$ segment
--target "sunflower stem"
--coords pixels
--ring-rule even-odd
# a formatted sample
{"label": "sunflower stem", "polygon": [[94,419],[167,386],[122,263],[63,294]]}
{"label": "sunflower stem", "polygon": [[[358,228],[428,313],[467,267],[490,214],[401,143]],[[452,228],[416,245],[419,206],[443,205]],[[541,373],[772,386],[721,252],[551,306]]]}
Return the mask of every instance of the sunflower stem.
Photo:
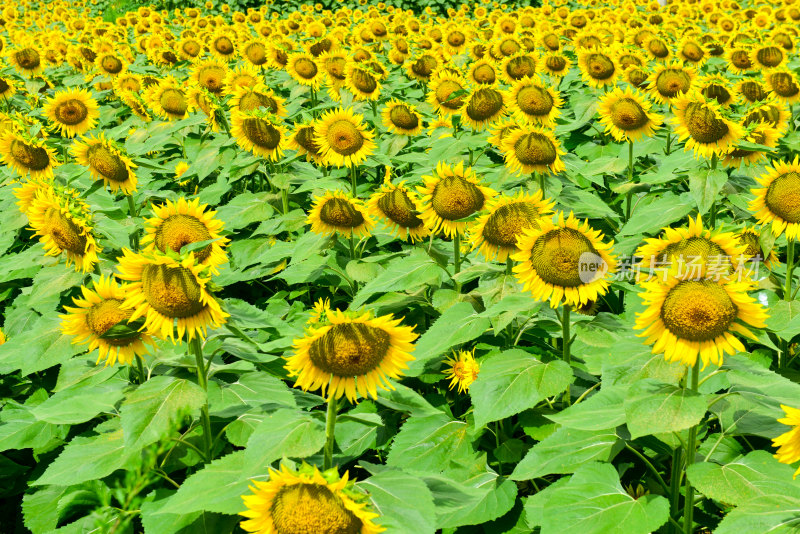
{"label": "sunflower stem", "polygon": [[[685,462],[685,495],[683,524],[684,528],[684,534],[692,534],[693,530],[694,490],[688,478],[688,469],[694,462],[696,451],[696,444],[698,425],[694,425],[690,430],[688,440],[686,445]],[[696,361],[692,369],[690,390],[695,393],[698,391],[699,366],[699,362]]]}
{"label": "sunflower stem", "polygon": [[794,245],[795,243],[793,239],[788,239],[787,244],[787,266],[784,296],[784,300],[788,301],[791,300],[792,292],[792,281],[794,266]]}
{"label": "sunflower stem", "polygon": [[671,152],[671,133],[668,128],[666,134],[666,150],[665,152],[668,156]]}
{"label": "sunflower stem", "polygon": [[459,274],[461,266],[460,248],[461,242],[460,234],[457,231],[453,239],[454,261],[454,279],[455,287],[456,291],[460,293],[461,285],[459,281],[455,280],[455,276]]}
{"label": "sunflower stem", "polygon": [[[672,458],[672,462],[670,480],[670,518],[678,517],[681,481],[682,477],[681,464],[682,449],[677,447],[673,449]],[[679,534],[682,530],[682,528],[673,526],[672,533]]]}
{"label": "sunflower stem", "polygon": [[349,241],[350,259],[352,260],[356,260],[355,251],[354,237],[352,232],[351,232],[349,237]]}
{"label": "sunflower stem", "polygon": [[[634,165],[633,148],[633,142],[630,140],[628,141],[629,149],[628,181],[629,187],[633,182],[633,169]],[[631,212],[632,196],[633,192],[632,189],[629,189],[626,194],[626,202],[625,215],[626,221],[629,220]]]}
{"label": "sunflower stem", "polygon": [[282,197],[282,203],[283,215],[287,215],[289,210],[288,187],[284,187],[281,191]]}
{"label": "sunflower stem", "polygon": [[332,468],[332,462],[334,443],[334,433],[337,415],[338,400],[331,394],[328,400],[326,420],[326,440],[324,450],[323,471]]}
{"label": "sunflower stem", "polygon": [[208,406],[208,384],[207,369],[204,363],[203,351],[201,342],[199,337],[195,336],[189,343],[191,349],[195,356],[198,382],[206,394],[206,400],[204,405],[201,409],[201,417],[203,428],[205,463],[211,462],[212,444],[212,439],[210,418]]}
{"label": "sunflower stem", "polygon": [[[564,362],[571,366],[570,339],[570,310],[569,306],[565,304],[563,307],[563,311],[561,315],[562,331],[562,357]],[[564,396],[564,404],[569,407],[571,400],[570,385],[568,383]]]}
{"label": "sunflower stem", "polygon": [[351,186],[351,194],[352,198],[357,198],[357,174],[355,166],[351,166],[350,170]]}
{"label": "sunflower stem", "polygon": [[506,259],[506,275],[510,276],[511,275],[513,274],[513,262],[510,256],[510,254]]}
{"label": "sunflower stem", "polygon": [[145,372],[143,364],[143,360],[141,356],[135,355],[135,360],[136,358],[138,372],[139,384],[143,384],[147,381],[147,376]]}
{"label": "sunflower stem", "polygon": [[712,154],[711,165],[711,170],[715,170],[717,167],[718,161],[718,157],[716,153],[714,153]]}
{"label": "sunflower stem", "polygon": [[[129,218],[134,219],[137,215],[136,207],[133,198],[134,197],[130,194],[126,196],[129,209]],[[130,237],[131,239],[131,245],[134,252],[139,252],[139,239],[138,228],[134,228],[133,232]]]}

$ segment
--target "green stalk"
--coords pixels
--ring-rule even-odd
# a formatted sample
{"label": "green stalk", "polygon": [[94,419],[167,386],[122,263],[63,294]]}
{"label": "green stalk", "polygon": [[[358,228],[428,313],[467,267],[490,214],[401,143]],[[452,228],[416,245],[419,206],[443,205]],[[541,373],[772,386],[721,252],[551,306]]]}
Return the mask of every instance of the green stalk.
{"label": "green stalk", "polygon": [[510,275],[509,276],[513,274],[513,262],[511,259],[510,255],[509,255],[506,260],[506,275]]}
{"label": "green stalk", "polygon": [[669,155],[671,152],[671,134],[669,130],[670,129],[667,129],[666,138],[666,155]]}
{"label": "green stalk", "polygon": [[[460,272],[461,265],[460,248],[461,240],[460,235],[457,231],[453,239],[454,259],[454,276]],[[455,281],[455,288],[457,292],[460,292],[461,286],[460,282]]]}
{"label": "green stalk", "polygon": [[355,254],[355,250],[354,237],[352,232],[351,232],[349,237],[349,241],[350,259],[352,260],[356,259]]}
{"label": "green stalk", "polygon": [[357,175],[355,166],[352,166],[350,170],[351,184],[351,196],[356,199],[357,193],[356,191],[357,187]]}
{"label": "green stalk", "polygon": [[[680,496],[680,489],[682,476],[681,465],[682,448],[678,447],[673,450],[672,459],[672,464],[670,480],[670,517],[675,519],[678,515]],[[673,525],[671,531],[677,534],[681,532],[682,529],[677,528]]]}
{"label": "green stalk", "polygon": [[139,384],[144,384],[147,379],[147,377],[145,373],[143,364],[143,360],[141,356],[136,355],[135,357],[137,364],[138,371],[139,377]]}
{"label": "green stalk", "polygon": [[284,215],[288,214],[289,209],[288,192],[288,188],[283,188],[282,191],[282,201],[283,213]]}
{"label": "green stalk", "polygon": [[203,428],[204,443],[205,463],[211,462],[212,446],[212,441],[211,426],[208,405],[208,380],[202,346],[199,337],[195,336],[189,343],[191,349],[195,356],[198,382],[206,394],[206,401],[204,405],[201,409],[201,416]]}
{"label": "green stalk", "polygon": [[539,173],[535,172],[534,176],[538,178],[538,183],[540,191],[541,190],[543,198],[545,197],[545,176],[543,173]]}
{"label": "green stalk", "polygon": [[[137,212],[132,195],[127,195],[127,199],[129,210],[129,216],[132,220],[137,216]],[[139,252],[139,238],[138,229],[134,229],[133,233],[131,235],[131,245],[134,252]]]}
{"label": "green stalk", "polygon": [[[629,156],[628,177],[628,181],[629,187],[633,182],[633,168],[634,164],[633,151],[633,142],[629,140],[628,142],[629,148]],[[630,217],[633,191],[630,188],[626,194],[626,205],[625,212],[626,222]]]}
{"label": "green stalk", "polygon": [[336,398],[331,394],[328,400],[326,422],[326,440],[324,450],[324,456],[323,471],[332,468],[332,462],[334,443],[334,433],[337,415],[337,408],[338,402]]}
{"label": "green stalk", "polygon": [[[565,304],[563,307],[563,311],[561,316],[562,328],[562,357],[564,362],[571,366],[570,339],[570,310],[569,306]],[[564,404],[568,407],[571,403],[570,385],[568,383],[564,396]]]}
{"label": "green stalk", "polygon": [[[684,515],[683,525],[684,527],[684,534],[693,534],[694,489],[688,479],[688,469],[694,462],[696,451],[696,445],[698,425],[694,425],[689,432],[689,437],[686,445],[685,464],[685,492]],[[691,391],[696,393],[698,389],[699,368],[699,362],[696,362],[692,369],[691,382]]]}
{"label": "green stalk", "polygon": [[717,154],[715,153],[713,153],[711,163],[711,170],[715,170],[717,168],[718,158]]}
{"label": "green stalk", "polygon": [[791,300],[792,290],[792,281],[794,266],[794,245],[795,243],[793,239],[788,239],[787,252],[787,268],[785,285],[784,296],[784,300],[788,301]]}

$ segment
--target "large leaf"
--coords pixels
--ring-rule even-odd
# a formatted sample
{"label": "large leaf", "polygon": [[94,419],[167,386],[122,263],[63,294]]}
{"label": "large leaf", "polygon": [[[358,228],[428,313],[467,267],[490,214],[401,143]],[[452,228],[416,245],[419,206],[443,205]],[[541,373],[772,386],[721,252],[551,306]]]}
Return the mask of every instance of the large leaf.
{"label": "large leaf", "polygon": [[642,207],[637,208],[633,213],[630,219],[622,228],[619,233],[620,237],[639,234],[651,234],[656,232],[661,228],[681,219],[693,210],[693,205],[682,201],[679,197],[671,193],[665,193],[662,197]]}
{"label": "large leaf", "polygon": [[580,466],[594,461],[611,461],[621,448],[621,442],[614,431],[604,430],[593,431],[577,430],[563,427],[532,447],[516,467],[510,477],[513,480],[526,480],[552,474],[559,474],[572,473]]}
{"label": "large leaf", "polygon": [[681,388],[652,379],[645,379],[637,382],[632,385],[625,399],[624,405],[628,429],[632,438],[652,434],[673,432],[687,429],[699,423],[706,413],[707,401],[705,396],[685,388]]}
{"label": "large leaf", "polygon": [[442,277],[444,273],[439,265],[427,254],[423,251],[416,249],[408,256],[394,259],[386,265],[386,269],[361,288],[352,301],[351,308],[355,309],[364,304],[372,295],[392,291],[411,291],[420,287],[437,283]]}
{"label": "large leaf", "polygon": [[731,534],[758,533],[781,534],[796,534],[800,528],[800,494],[794,489],[790,495],[773,495],[756,497],[727,514],[715,529],[714,534]]}
{"label": "large leaf", "polygon": [[501,480],[495,473],[486,471],[478,474],[462,482],[458,482],[443,476],[428,475],[423,477],[433,495],[436,506],[437,523],[440,528],[451,528],[468,525],[479,525],[495,519],[503,515],[513,507],[517,493],[516,483],[507,479]]}
{"label": "large leaf", "polygon": [[259,466],[268,464],[284,455],[295,458],[302,458],[312,455],[321,449],[325,441],[325,425],[320,418],[314,417],[310,414],[299,410],[281,409],[264,420],[254,431],[250,437],[245,452],[245,459],[248,464]]}
{"label": "large leaf", "polygon": [[436,530],[436,511],[431,493],[427,486],[419,478],[395,469],[386,469],[358,483],[358,486],[369,493],[375,512],[380,515],[376,522],[390,532],[398,534],[433,534]]}
{"label": "large leaf", "polygon": [[625,422],[626,418],[623,403],[625,396],[625,389],[621,387],[604,387],[601,391],[578,404],[573,405],[558,413],[545,416],[549,419],[565,427],[581,430],[598,430],[613,429]]}
{"label": "large leaf", "polygon": [[470,387],[470,393],[475,409],[475,427],[481,427],[492,421],[500,420],[533,407],[545,398],[563,392],[573,379],[572,372],[568,364],[560,360],[544,363],[525,351],[518,349],[511,349],[482,361],[481,371],[477,379]]}
{"label": "large leaf", "polygon": [[116,403],[123,397],[125,388],[129,385],[129,381],[117,375],[101,383],[95,383],[91,378],[66,388],[56,393],[32,410],[33,415],[40,420],[55,424],[76,424],[85,422],[104,412],[109,413],[114,413]]}
{"label": "large leaf", "polygon": [[721,169],[697,169],[689,172],[689,189],[696,203],[700,215],[705,214],[716,200],[720,190],[727,183],[728,177],[727,172]]}

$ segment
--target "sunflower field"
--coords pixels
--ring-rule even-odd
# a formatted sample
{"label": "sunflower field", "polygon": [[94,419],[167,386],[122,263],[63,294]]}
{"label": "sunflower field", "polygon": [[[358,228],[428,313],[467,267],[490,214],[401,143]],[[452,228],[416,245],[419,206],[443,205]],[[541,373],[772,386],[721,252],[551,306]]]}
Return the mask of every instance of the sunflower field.
{"label": "sunflower field", "polygon": [[795,269],[800,257],[800,0],[556,0],[533,6],[522,3],[355,2],[238,4],[23,0],[0,13],[0,533],[294,534],[781,533],[800,529],[800,281]]}

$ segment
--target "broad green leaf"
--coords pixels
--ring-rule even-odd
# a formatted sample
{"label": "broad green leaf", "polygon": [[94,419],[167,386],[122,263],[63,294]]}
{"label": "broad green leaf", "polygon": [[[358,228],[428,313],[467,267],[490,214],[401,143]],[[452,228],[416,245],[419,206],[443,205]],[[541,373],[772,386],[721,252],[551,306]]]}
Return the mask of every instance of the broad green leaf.
{"label": "broad green leaf", "polygon": [[788,302],[781,300],[770,306],[769,316],[766,321],[767,328],[773,331],[780,338],[788,341],[798,334],[800,334],[800,301],[794,301]]}
{"label": "broad green leaf", "polygon": [[34,277],[31,288],[31,298],[27,304],[32,308],[44,314],[50,313],[54,307],[58,305],[62,293],[81,283],[85,277],[84,273],[70,269],[59,263],[41,268]]}
{"label": "broad green leaf", "polygon": [[49,314],[34,320],[24,332],[10,337],[0,351],[0,373],[7,374],[17,370],[21,371],[23,376],[46,369],[66,361],[72,356],[84,350],[80,347],[72,344],[73,337],[60,333],[60,320],[57,314]]}
{"label": "broad green leaf", "polygon": [[58,507],[53,504],[58,503],[60,499],[67,490],[67,487],[53,486],[41,488],[34,492],[25,494],[22,501],[22,509],[25,526],[34,534],[43,534],[55,530],[59,519],[59,514]]}
{"label": "broad green leaf", "polygon": [[665,193],[662,197],[644,206],[638,207],[633,213],[630,220],[621,228],[619,235],[624,236],[640,234],[652,234],[664,227],[683,218],[692,211],[693,205],[683,202],[682,199],[672,193]]}
{"label": "broad green leaf", "polygon": [[542,519],[541,534],[559,534],[566,531],[580,532],[582,534],[648,534],[655,531],[669,520],[669,502],[665,497],[657,495],[648,495],[635,499],[624,490],[614,465],[593,463],[578,468],[569,480],[549,493]]}
{"label": "broad green leaf", "polygon": [[525,351],[518,349],[511,349],[484,360],[481,364],[481,371],[476,381],[470,385],[470,394],[475,410],[475,427],[480,428],[491,422],[505,418],[533,407],[545,398],[552,396],[564,391],[573,379],[572,372],[568,364],[560,360],[544,363]]}
{"label": "broad green leaf", "polygon": [[129,381],[118,374],[109,380],[95,384],[91,379],[71,386],[56,393],[41,404],[32,409],[32,413],[37,419],[55,424],[76,424],[88,421],[102,413],[116,413],[115,405],[123,397],[125,388],[129,385]]}
{"label": "broad green leaf", "polygon": [[245,460],[248,465],[262,466],[267,465],[285,455],[294,458],[302,458],[312,455],[321,449],[325,442],[325,425],[321,418],[317,418],[308,413],[290,409],[281,409],[266,418],[254,431],[250,437],[245,452]]}
{"label": "broad green leaf", "polygon": [[756,497],[727,514],[714,530],[714,534],[729,534],[758,533],[781,534],[796,534],[800,528],[800,516],[798,512],[800,508],[800,494],[793,488],[792,494],[786,495],[772,495]]}
{"label": "broad green leaf", "polygon": [[139,448],[168,437],[170,432],[176,427],[185,416],[198,417],[201,408],[205,403],[205,392],[196,384],[187,380],[166,376],[156,376],[151,378],[131,393],[121,406],[121,422],[125,437],[126,447]]}
{"label": "broad green leaf", "polygon": [[433,406],[421,395],[412,389],[399,383],[396,383],[393,390],[385,391],[380,391],[376,402],[399,412],[407,412],[413,416],[421,416],[442,414],[442,412]]}
{"label": "broad green leaf", "polygon": [[266,220],[275,212],[267,200],[271,193],[262,192],[258,193],[245,192],[236,196],[227,204],[218,208],[216,217],[225,222],[225,228],[228,230],[234,230],[245,227],[252,223]]}
{"label": "broad green leaf", "polygon": [[596,218],[603,218],[607,217],[615,220],[619,218],[619,214],[612,210],[596,193],[573,187],[569,187],[564,189],[558,199],[559,203],[577,216],[581,217]]}
{"label": "broad green leaf", "polygon": [[603,387],[600,392],[575,405],[573,405],[558,413],[545,416],[549,419],[565,427],[580,430],[598,430],[613,429],[624,423],[626,418],[623,403],[625,396],[625,389],[620,387]]}
{"label": "broad green leaf", "polygon": [[434,534],[437,528],[436,519],[436,510],[430,490],[420,479],[397,469],[386,469],[356,484],[368,492],[375,511],[380,517],[374,521],[389,532],[400,534]]}
{"label": "broad green leaf", "polygon": [[544,303],[534,300],[529,294],[513,293],[502,298],[497,302],[488,307],[481,315],[490,319],[492,323],[492,327],[496,334],[498,334],[517,317],[523,321],[538,311]]}
{"label": "broad green leaf", "polygon": [[700,215],[705,214],[717,199],[719,192],[728,180],[727,172],[721,169],[696,169],[689,172],[689,189],[696,203]]}
{"label": "broad green leaf", "polygon": [[54,439],[63,438],[66,434],[66,426],[62,427],[58,425],[39,420],[33,415],[32,409],[26,406],[7,404],[0,413],[0,452],[12,449],[23,449],[28,448],[37,449],[45,446]]}
{"label": "broad green leaf", "polygon": [[438,519],[437,523],[440,528],[451,528],[468,525],[479,525],[498,518],[507,512],[513,507],[517,493],[516,483],[508,479],[501,480],[494,472],[482,472],[462,482],[457,482],[442,476],[422,476],[433,495]]}
{"label": "broad green leaf", "polygon": [[292,407],[296,406],[295,398],[284,381],[267,374],[260,372],[243,374],[236,382],[229,383],[210,381],[208,395],[210,412],[212,416],[223,417],[237,416],[252,408],[257,407],[261,408]]}
{"label": "broad green leaf", "polygon": [[189,513],[173,514],[165,514],[159,513],[162,507],[169,502],[169,497],[176,492],[160,489],[154,494],[155,500],[144,502],[141,506],[141,518],[145,534],[218,534],[232,532],[236,524],[243,519],[239,516],[201,511]]}
{"label": "broad green leaf", "polygon": [[627,394],[624,403],[627,425],[633,439],[643,436],[653,434],[674,432],[687,429],[699,423],[706,413],[707,401],[705,396],[687,389],[678,387],[655,380],[649,379],[643,379],[633,384]]}
{"label": "broad green leaf", "polygon": [[621,448],[621,442],[614,431],[604,430],[592,431],[578,430],[562,427],[548,437],[533,446],[522,460],[516,467],[510,477],[513,480],[527,480],[551,474],[559,474],[572,473],[580,466],[594,461],[611,461]]}
{"label": "broad green leaf", "polygon": [[378,293],[385,293],[391,291],[411,291],[426,285],[435,285],[441,280],[444,273],[439,265],[427,254],[421,250],[415,249],[410,255],[392,260],[386,265],[386,269],[361,288],[354,298],[350,309],[355,309],[367,302],[370,297]]}
{"label": "broad green leaf", "polygon": [[423,373],[427,367],[435,366],[434,360],[439,358],[456,345],[468,342],[483,334],[488,328],[490,323],[488,319],[475,312],[471,304],[463,301],[447,309],[416,342],[414,354],[415,360],[409,363],[409,369],[405,374],[409,376],[417,376]]}

